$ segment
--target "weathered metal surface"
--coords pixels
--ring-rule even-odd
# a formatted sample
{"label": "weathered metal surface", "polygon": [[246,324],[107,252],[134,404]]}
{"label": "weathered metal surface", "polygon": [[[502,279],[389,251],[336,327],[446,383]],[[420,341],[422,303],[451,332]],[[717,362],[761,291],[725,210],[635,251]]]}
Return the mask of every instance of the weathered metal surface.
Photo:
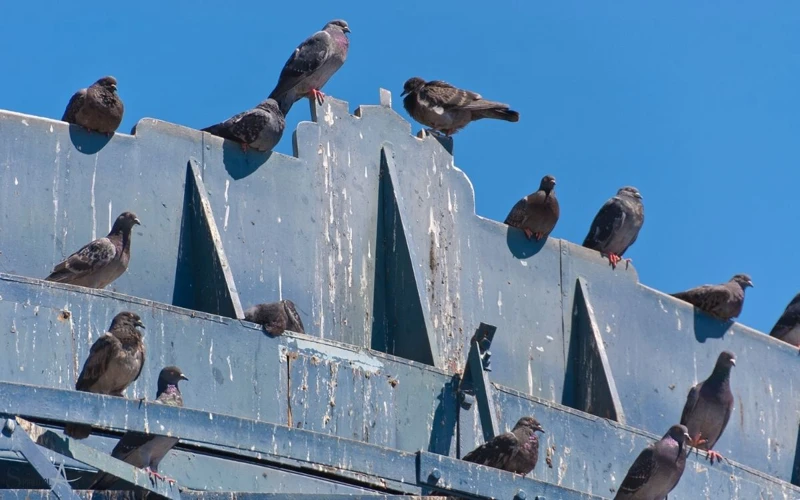
{"label": "weathered metal surface", "polygon": [[[186,499],[209,500],[341,500],[443,500],[447,497],[433,496],[409,496],[373,494],[327,494],[309,493],[305,494],[295,493],[263,493],[241,492],[230,493],[212,492],[198,492],[191,491],[182,493]],[[50,500],[57,498],[50,490],[12,489],[0,490],[0,500]],[[83,499],[90,500],[94,498],[107,498],[111,500],[127,500],[133,498],[125,491],[112,492],[76,491],[77,496]]]}
{"label": "weathered metal surface", "polygon": [[[489,379],[491,353],[489,349],[496,330],[494,326],[481,323],[471,341],[467,361],[459,388],[460,409],[469,410],[476,402],[484,440],[487,441],[496,436],[498,426],[493,397],[493,389]],[[463,418],[460,425],[464,425]],[[468,412],[460,412],[461,415]]]}
{"label": "weathered metal surface", "polygon": [[724,324],[692,309],[688,304],[638,284],[614,285],[605,280],[587,280],[588,294],[603,340],[628,425],[659,434],[680,419],[689,389],[709,376],[721,351],[730,350],[736,355],[737,363],[732,372],[731,386],[735,399],[734,411],[726,429],[714,448],[726,457],[786,481],[791,481],[796,461],[800,410],[799,385],[797,375],[797,349],[737,323]]}

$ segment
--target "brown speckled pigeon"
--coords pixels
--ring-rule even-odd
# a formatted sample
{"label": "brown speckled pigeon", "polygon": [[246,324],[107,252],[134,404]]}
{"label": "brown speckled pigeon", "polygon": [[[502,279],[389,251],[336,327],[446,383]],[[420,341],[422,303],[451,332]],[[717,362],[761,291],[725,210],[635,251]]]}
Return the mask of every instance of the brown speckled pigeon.
{"label": "brown speckled pigeon", "polygon": [[403,101],[404,107],[411,117],[420,123],[448,136],[452,135],[467,126],[470,122],[485,118],[497,119],[513,122],[519,121],[519,113],[510,109],[507,104],[485,100],[477,93],[460,89],[444,81],[435,81],[425,82],[422,78],[412,77],[405,82],[402,95],[406,97]]}
{"label": "brown speckled pigeon", "polygon": [[[163,458],[177,443],[179,439],[175,437],[148,434],[132,431],[128,431],[113,449],[111,456],[139,468],[145,469],[149,473],[157,478],[170,480],[158,474],[158,466]],[[180,380],[189,380],[177,366],[167,366],[161,370],[158,380],[156,402],[162,404],[179,407],[183,407],[183,400],[178,384]],[[108,474],[98,473],[89,489],[98,490],[104,490],[116,483],[118,479]]]}
{"label": "brown speckled pigeon", "polygon": [[554,190],[556,183],[555,177],[546,174],[541,180],[539,190],[523,198],[515,204],[505,220],[506,225],[522,229],[529,240],[533,237],[537,240],[548,237],[558,221],[560,212],[559,204]]}
{"label": "brown speckled pigeon", "polygon": [[770,336],[774,337],[790,344],[796,347],[800,347],[800,294],[797,294],[792,300],[770,332]]}
{"label": "brown speckled pigeon", "polygon": [[535,431],[545,432],[535,417],[528,416],[520,419],[511,431],[499,435],[478,447],[463,457],[463,460],[507,471],[525,475],[531,472],[535,467],[538,460],[539,441]]}
{"label": "brown speckled pigeon", "polygon": [[258,104],[255,108],[238,114],[220,123],[202,129],[202,131],[239,143],[243,151],[251,148],[261,152],[271,151],[281,139],[285,126],[285,119],[275,99],[268,99]]}
{"label": "brown speckled pigeon", "polygon": [[682,292],[672,294],[673,297],[680,299],[691,304],[710,315],[722,321],[728,321],[739,316],[742,310],[745,296],[745,288],[754,286],[750,277],[746,274],[736,274],[726,283],[715,285],[704,285]]}
{"label": "brown speckled pigeon", "polygon": [[730,418],[735,400],[730,387],[730,380],[731,368],[736,365],[735,357],[731,352],[723,351],[719,356],[712,373],[706,380],[697,384],[690,390],[681,418],[681,423],[688,428],[692,446],[708,450],[708,457],[713,465],[715,458],[718,462],[723,456],[712,449],[724,431]]}
{"label": "brown speckled pigeon", "polygon": [[346,21],[338,19],[328,22],[324,27],[299,45],[285,64],[282,70],[277,85],[268,97],[278,102],[281,111],[285,116],[297,100],[307,96],[321,104],[325,96],[320,90],[340,67],[345,63],[349,48],[349,40],[345,33],[350,33],[350,29]]}
{"label": "brown speckled pigeon", "polygon": [[75,93],[70,100],[62,117],[63,121],[81,126],[88,130],[111,135],[115,132],[121,123],[124,111],[124,105],[117,92],[117,80],[112,76],[105,76],[87,88],[82,89]]}
{"label": "brown speckled pigeon", "polygon": [[617,194],[606,202],[595,217],[588,233],[583,243],[584,247],[596,250],[608,256],[610,264],[614,267],[621,261],[624,254],[627,250],[636,240],[644,221],[644,212],[641,193],[635,187],[627,186],[618,190]]}
{"label": "brown speckled pigeon", "polygon": [[668,494],[679,482],[684,472],[687,452],[683,444],[689,439],[687,428],[682,425],[673,425],[661,439],[645,448],[638,456],[628,471],[614,498],[616,500],[665,500]]}
{"label": "brown speckled pigeon", "polygon": [[45,280],[50,281],[100,289],[104,288],[114,281],[127,270],[130,257],[132,227],[141,223],[136,215],[130,212],[123,212],[116,220],[107,237],[94,240],[71,255],[67,259],[56,265],[50,275]]}
{"label": "brown speckled pigeon", "polygon": [[273,335],[279,335],[287,330],[298,333],[305,333],[303,324],[294,304],[291,300],[284,299],[278,302],[272,303],[259,304],[249,308],[244,311],[245,320],[262,325],[266,331]]}
{"label": "brown speckled pigeon", "polygon": [[[118,314],[113,318],[109,331],[96,340],[92,346],[76,385],[76,390],[93,393],[122,397],[126,388],[137,379],[141,373],[145,358],[145,347],[142,340],[142,333],[136,328],[145,328],[137,314],[125,311]],[[65,434],[76,439],[84,439],[90,435],[91,427],[87,425],[73,424],[65,424]]]}

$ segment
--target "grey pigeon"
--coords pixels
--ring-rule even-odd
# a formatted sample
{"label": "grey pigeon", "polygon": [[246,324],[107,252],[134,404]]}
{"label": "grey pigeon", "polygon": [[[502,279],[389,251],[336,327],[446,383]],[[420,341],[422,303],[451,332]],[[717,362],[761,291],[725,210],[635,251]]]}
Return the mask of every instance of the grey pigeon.
{"label": "grey pigeon", "polygon": [[619,189],[616,195],[608,200],[601,208],[595,217],[588,233],[583,243],[584,247],[596,250],[608,256],[610,264],[614,267],[621,261],[624,254],[627,250],[636,240],[644,221],[644,211],[641,194],[635,187],[627,186]]}
{"label": "grey pigeon", "polygon": [[687,428],[683,425],[673,425],[659,441],[651,444],[640,453],[628,471],[615,496],[615,500],[665,500],[668,494],[679,482],[684,471],[687,454],[683,444],[689,439]]}
{"label": "grey pigeon", "polygon": [[259,304],[249,308],[244,311],[245,320],[262,325],[266,331],[273,335],[279,335],[288,330],[299,333],[305,333],[302,321],[293,302],[285,299],[278,302],[272,303]]}
{"label": "grey pigeon", "polygon": [[535,431],[544,432],[539,422],[531,415],[520,419],[511,431],[496,436],[464,456],[463,460],[515,473],[526,475],[534,469],[538,460],[539,441]]}
{"label": "grey pigeon", "polygon": [[121,123],[124,111],[124,105],[117,92],[117,80],[112,76],[105,76],[87,88],[81,89],[72,96],[63,114],[62,121],[79,125],[89,130],[111,135],[115,132]]}
{"label": "grey pigeon", "polygon": [[786,308],[784,312],[770,332],[770,336],[774,337],[790,344],[796,347],[800,347],[800,294],[797,294]]}
{"label": "grey pigeon", "polygon": [[[124,434],[122,438],[113,449],[111,456],[139,468],[144,469],[157,478],[166,479],[158,473],[158,466],[163,458],[178,442],[179,438],[130,431]],[[183,407],[183,400],[178,384],[180,380],[189,380],[177,366],[167,366],[161,370],[158,381],[156,402],[170,406]],[[88,489],[103,490],[111,486],[119,480],[115,476],[99,472],[92,484]]]}
{"label": "grey pigeon", "polygon": [[53,282],[64,283],[92,288],[103,289],[124,273],[127,269],[130,260],[131,238],[132,226],[140,224],[138,217],[133,212],[124,212],[118,216],[109,234],[105,237],[94,240],[71,255],[67,259],[55,266],[50,275],[45,280]]}
{"label": "grey pigeon", "polygon": [[560,213],[559,204],[554,191],[556,180],[552,175],[546,175],[541,179],[539,190],[523,198],[515,204],[505,220],[506,225],[522,229],[529,240],[533,237],[537,240],[549,236],[558,221]]}
{"label": "grey pigeon", "polygon": [[695,385],[688,394],[681,418],[681,423],[688,428],[692,446],[708,450],[708,456],[713,464],[714,458],[718,461],[722,458],[720,454],[712,449],[725,429],[733,410],[734,398],[730,388],[730,377],[731,369],[735,364],[735,357],[731,352],[723,351],[719,356],[712,373],[706,380]]}
{"label": "grey pigeon", "polygon": [[737,317],[742,311],[745,295],[745,288],[754,286],[750,277],[746,274],[736,274],[727,283],[716,285],[704,285],[682,292],[672,294],[672,296],[687,302],[710,315],[722,321],[727,321]]}
{"label": "grey pigeon", "polygon": [[[145,358],[145,347],[142,340],[142,333],[136,328],[145,328],[137,314],[125,311],[118,314],[113,318],[109,331],[96,340],[92,346],[76,385],[76,390],[86,392],[122,397],[126,388],[140,376]],[[91,426],[68,423],[65,427],[65,434],[76,439],[84,439],[91,434]]]}
{"label": "grey pigeon", "polygon": [[519,113],[510,109],[507,104],[485,100],[477,93],[457,88],[444,81],[435,81],[425,82],[422,78],[412,77],[405,82],[403,92],[400,96],[405,96],[403,103],[404,107],[411,117],[420,123],[447,136],[453,135],[471,122],[484,118],[498,119],[513,122],[519,121]]}
{"label": "grey pigeon", "polygon": [[286,116],[295,102],[306,96],[315,99],[321,104],[325,96],[320,90],[344,63],[347,57],[349,46],[349,40],[345,33],[351,33],[346,21],[338,19],[329,22],[319,31],[307,39],[297,47],[282,69],[278,82],[268,97],[278,101],[281,112]]}
{"label": "grey pigeon", "polygon": [[262,152],[271,151],[281,139],[285,126],[285,119],[275,99],[268,99],[258,104],[255,108],[238,114],[222,122],[203,129],[202,131],[239,143],[244,152],[249,147]]}

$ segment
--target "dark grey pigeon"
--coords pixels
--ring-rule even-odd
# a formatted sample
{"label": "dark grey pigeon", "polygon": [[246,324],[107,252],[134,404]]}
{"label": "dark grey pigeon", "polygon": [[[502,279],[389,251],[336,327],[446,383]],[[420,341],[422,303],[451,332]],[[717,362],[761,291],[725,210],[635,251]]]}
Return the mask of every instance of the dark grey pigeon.
{"label": "dark grey pigeon", "polygon": [[110,232],[106,237],[97,239],[86,245],[62,262],[55,266],[50,275],[45,279],[49,281],[100,289],[104,288],[114,281],[126,271],[130,260],[131,236],[131,230],[134,225],[141,224],[138,218],[133,212],[123,212],[116,220]]}
{"label": "dark grey pigeon", "polygon": [[554,228],[559,218],[560,212],[559,204],[554,191],[556,180],[552,175],[546,175],[541,180],[539,190],[523,198],[515,204],[505,220],[505,224],[523,230],[529,241],[533,236],[537,241],[548,236]]}
{"label": "dark grey pigeon", "polygon": [[608,256],[610,264],[614,267],[621,261],[624,254],[627,250],[636,240],[644,221],[644,212],[641,193],[635,187],[627,186],[618,190],[617,194],[606,202],[595,217],[588,233],[583,243],[584,247],[596,250]]}
{"label": "dark grey pigeon", "polygon": [[800,294],[797,294],[792,300],[786,308],[784,312],[770,332],[770,336],[780,339],[796,347],[800,347]]}
{"label": "dark grey pigeon", "polygon": [[[113,449],[111,456],[146,471],[157,478],[170,480],[158,474],[158,466],[163,458],[177,443],[179,439],[175,437],[147,434],[131,431],[124,434],[122,438]],[[188,379],[177,366],[169,366],[162,369],[159,375],[156,402],[170,406],[183,407],[183,400],[178,385],[179,381]],[[108,474],[98,473],[89,489],[96,490],[104,490],[116,483],[118,479]]]}
{"label": "dark grey pigeon", "polygon": [[689,438],[687,428],[682,425],[673,425],[659,441],[651,444],[640,453],[628,471],[614,498],[618,500],[665,500],[668,494],[679,482],[684,471],[687,453],[684,444]]}
{"label": "dark grey pigeon", "polygon": [[251,307],[244,311],[245,320],[262,325],[266,331],[273,335],[279,335],[287,330],[299,333],[305,333],[303,324],[294,304],[291,300],[281,300],[280,302],[260,304]]}
{"label": "dark grey pigeon", "polygon": [[538,421],[532,415],[520,419],[511,431],[496,436],[464,456],[462,460],[516,473],[526,475],[534,469],[538,460],[539,441],[535,431],[545,432]]}
{"label": "dark grey pigeon", "polygon": [[87,88],[81,89],[72,96],[63,114],[62,121],[79,125],[89,130],[111,135],[115,132],[121,123],[124,111],[124,105],[117,92],[117,80],[112,76],[105,76]]}
{"label": "dark grey pigeon", "polygon": [[519,113],[509,109],[508,105],[503,103],[485,100],[477,93],[457,88],[444,81],[435,81],[425,82],[422,78],[412,77],[405,82],[402,94],[404,107],[411,117],[420,123],[447,136],[453,135],[471,122],[484,118],[498,119],[513,122],[519,121]]}
{"label": "dark grey pigeon", "polygon": [[[109,331],[95,341],[86,360],[76,385],[76,390],[86,392],[122,397],[126,388],[137,379],[141,373],[145,358],[145,347],[142,340],[142,333],[136,328],[145,328],[139,316],[131,312],[121,312],[113,318]],[[66,424],[65,434],[76,439],[84,439],[91,434],[91,426],[76,424]]]}
{"label": "dark grey pigeon", "polygon": [[283,67],[276,86],[268,97],[278,102],[281,112],[286,116],[294,103],[304,97],[315,99],[321,104],[325,96],[320,90],[344,63],[347,57],[349,46],[349,40],[345,33],[351,33],[347,22],[339,19],[328,22],[325,26],[298,46]]}
{"label": "dark grey pigeon", "polygon": [[730,377],[731,369],[735,364],[735,357],[731,352],[723,351],[719,356],[712,373],[706,380],[695,385],[688,394],[681,418],[681,423],[688,428],[692,446],[708,450],[708,456],[712,463],[716,458],[717,462],[723,457],[712,449],[725,429],[733,410],[734,398],[730,388]]}
{"label": "dark grey pigeon", "polygon": [[244,152],[249,147],[262,152],[271,151],[281,138],[285,127],[285,119],[275,99],[268,99],[258,104],[255,108],[238,114],[222,122],[203,129],[202,131],[239,143]]}
{"label": "dark grey pigeon", "polygon": [[673,297],[680,299],[691,304],[710,315],[722,321],[727,321],[737,317],[742,311],[745,295],[745,288],[754,286],[750,277],[745,274],[736,274],[727,283],[716,285],[704,285],[682,292],[672,294]]}

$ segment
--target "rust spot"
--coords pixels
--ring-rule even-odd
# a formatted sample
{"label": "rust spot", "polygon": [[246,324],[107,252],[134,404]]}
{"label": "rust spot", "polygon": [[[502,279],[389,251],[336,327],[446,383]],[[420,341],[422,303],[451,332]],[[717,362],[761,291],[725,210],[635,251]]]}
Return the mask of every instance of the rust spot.
{"label": "rust spot", "polygon": [[432,273],[434,272],[437,266],[435,252],[435,236],[432,232],[431,234],[429,254],[429,267]]}
{"label": "rust spot", "polygon": [[287,359],[291,360],[292,361],[296,360],[299,356],[299,355],[297,352],[287,351]]}
{"label": "rust spot", "polygon": [[674,390],[676,386],[676,384],[671,384],[668,386],[670,390]]}
{"label": "rust spot", "polygon": [[388,376],[388,381],[392,388],[394,388],[399,384],[399,380],[391,376]]}
{"label": "rust spot", "polygon": [[320,360],[316,355],[312,355],[310,359],[310,363],[315,366],[319,365],[320,361]]}
{"label": "rust spot", "polygon": [[744,406],[742,403],[742,399],[740,394],[736,396],[738,396],[738,403],[740,418],[740,424],[741,428],[744,428]]}
{"label": "rust spot", "polygon": [[546,462],[549,468],[553,469],[552,456],[555,450],[555,446],[551,446],[546,448]]}
{"label": "rust spot", "polygon": [[63,310],[59,313],[58,318],[58,320],[63,321],[68,321],[71,317],[71,312],[67,310]]}

